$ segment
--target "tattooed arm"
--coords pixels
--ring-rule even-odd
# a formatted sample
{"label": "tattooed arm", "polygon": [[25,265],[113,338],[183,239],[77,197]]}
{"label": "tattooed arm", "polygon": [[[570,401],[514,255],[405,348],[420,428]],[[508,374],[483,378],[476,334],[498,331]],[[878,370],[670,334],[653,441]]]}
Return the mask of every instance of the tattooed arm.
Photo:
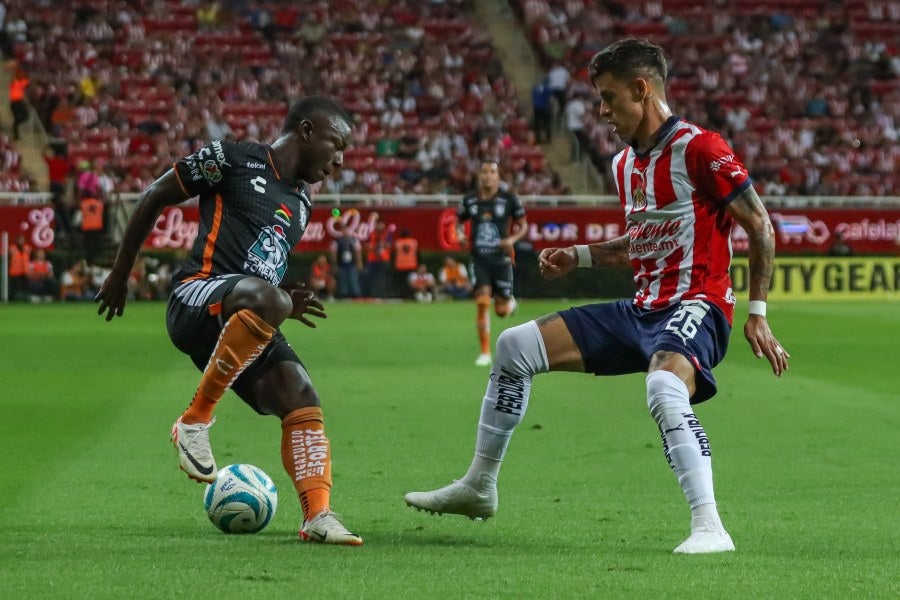
{"label": "tattooed arm", "polygon": [[[774,267],[775,245],[774,230],[767,211],[752,185],[728,205],[727,211],[746,231],[749,242],[749,300],[765,302]],[[744,328],[744,334],[757,358],[765,356],[771,364],[774,373],[780,376],[788,367],[789,354],[773,336],[764,315],[750,314]]]}
{"label": "tattooed arm", "polygon": [[[574,245],[563,248],[547,248],[541,251],[539,258],[539,265],[542,276],[548,280],[558,279],[572,270],[578,263],[578,256]],[[629,265],[628,251],[630,239],[627,234],[616,239],[587,245],[590,251],[593,266],[625,266]]]}

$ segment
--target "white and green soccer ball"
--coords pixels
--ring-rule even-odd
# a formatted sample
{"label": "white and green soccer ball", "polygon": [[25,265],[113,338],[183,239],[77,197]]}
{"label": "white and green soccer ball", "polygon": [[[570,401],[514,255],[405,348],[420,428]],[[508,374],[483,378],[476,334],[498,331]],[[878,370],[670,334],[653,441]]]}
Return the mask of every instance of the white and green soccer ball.
{"label": "white and green soccer ball", "polygon": [[257,533],[266,527],[276,512],[277,504],[277,489],[271,478],[259,468],[249,464],[231,464],[219,470],[215,482],[207,485],[204,497],[204,505],[210,520],[217,528],[226,533]]}

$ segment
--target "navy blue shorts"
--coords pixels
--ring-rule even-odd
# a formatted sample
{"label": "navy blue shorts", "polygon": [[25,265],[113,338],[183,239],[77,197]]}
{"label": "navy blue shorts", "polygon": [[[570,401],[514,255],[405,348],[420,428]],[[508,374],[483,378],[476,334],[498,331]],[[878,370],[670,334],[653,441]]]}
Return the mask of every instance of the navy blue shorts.
{"label": "navy blue shorts", "polygon": [[696,391],[691,400],[692,404],[700,403],[714,396],[717,390],[712,370],[725,356],[732,328],[722,311],[714,305],[700,300],[688,300],[663,310],[652,311],[636,307],[630,299],[615,302],[594,304],[571,308],[560,313],[582,355],[586,371],[598,375],[617,375],[647,371],[653,353],[660,350],[677,352],[687,357],[696,369]]}
{"label": "navy blue shorts", "polygon": [[[176,284],[169,297],[166,319],[169,337],[175,346],[190,357],[198,369],[204,370],[215,347],[224,324],[221,314],[221,302],[246,275],[236,274],[194,280]],[[303,364],[280,330],[274,333],[271,341],[261,355],[248,366],[234,382],[230,388],[249,405],[263,415],[253,398],[252,383],[274,365],[285,361]]]}

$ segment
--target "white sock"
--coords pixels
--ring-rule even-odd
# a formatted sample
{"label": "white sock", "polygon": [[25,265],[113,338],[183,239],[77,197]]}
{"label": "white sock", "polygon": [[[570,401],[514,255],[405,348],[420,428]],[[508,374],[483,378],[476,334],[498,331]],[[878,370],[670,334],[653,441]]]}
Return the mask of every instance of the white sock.
{"label": "white sock", "polygon": [[716,505],[714,504],[702,504],[691,508],[691,528],[692,532],[699,528],[705,528],[710,524],[722,529],[724,528],[718,513]]}
{"label": "white sock", "polygon": [[660,370],[649,373],[646,379],[648,406],[660,430],[665,456],[677,477],[686,499],[692,510],[705,506],[701,511],[708,511],[710,506],[715,511],[710,445],[707,436],[690,405],[687,386],[672,372]]}
{"label": "white sock", "polygon": [[463,481],[475,487],[481,487],[482,475],[486,475],[495,483],[500,466],[514,429],[521,421],[527,408],[533,374],[547,372],[549,368],[545,345],[536,322],[530,322],[504,330],[498,338],[491,374],[483,401],[477,433],[475,456]]}

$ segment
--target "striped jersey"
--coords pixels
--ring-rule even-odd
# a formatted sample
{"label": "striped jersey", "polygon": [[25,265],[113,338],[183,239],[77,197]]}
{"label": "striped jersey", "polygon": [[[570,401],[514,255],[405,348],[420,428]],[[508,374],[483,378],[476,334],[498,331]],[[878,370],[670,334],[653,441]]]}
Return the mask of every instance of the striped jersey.
{"label": "striped jersey", "polygon": [[276,286],[282,281],[288,266],[288,254],[300,240],[310,219],[311,204],[308,186],[303,181],[290,181],[281,177],[274,165],[268,146],[249,142],[212,141],[193,154],[176,162],[173,167],[182,188],[190,196],[199,195],[200,227],[188,262],[175,276],[175,281],[204,278],[226,274],[245,274],[259,277]]}
{"label": "striped jersey", "polygon": [[620,202],[625,214],[627,234],[630,238],[629,256],[637,289],[633,304],[650,310],[661,309],[688,299],[702,299],[718,305],[731,323],[735,303],[729,272],[732,254],[730,235],[733,221],[725,209],[729,203],[752,184],[748,172],[729,145],[717,134],[674,116],[663,125],[653,149],[643,154],[628,146],[613,158],[612,169]]}

